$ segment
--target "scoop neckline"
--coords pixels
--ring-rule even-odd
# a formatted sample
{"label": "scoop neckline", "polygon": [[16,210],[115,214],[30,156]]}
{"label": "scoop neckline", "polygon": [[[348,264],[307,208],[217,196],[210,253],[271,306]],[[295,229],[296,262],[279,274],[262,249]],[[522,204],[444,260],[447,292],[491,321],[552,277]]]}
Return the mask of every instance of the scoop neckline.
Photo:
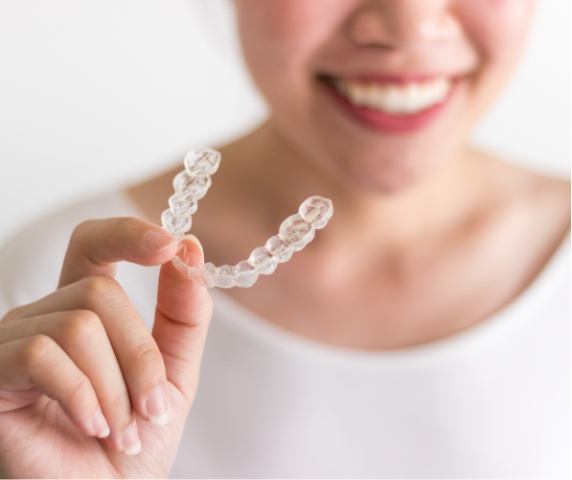
{"label": "scoop neckline", "polygon": [[[417,345],[385,350],[367,350],[331,344],[300,335],[272,323],[260,315],[244,306],[218,288],[209,289],[214,300],[214,311],[225,310],[219,318],[226,320],[228,315],[233,318],[226,323],[236,328],[241,328],[244,332],[273,347],[298,356],[337,362],[347,365],[351,364],[377,366],[415,363],[455,355],[471,346],[494,340],[494,337],[514,328],[517,321],[549,292],[545,287],[560,269],[565,268],[568,264],[564,262],[570,251],[571,233],[569,229],[566,235],[541,270],[523,291],[501,309],[476,324],[444,337]],[[119,192],[127,205],[140,216],[144,213],[124,189]]]}

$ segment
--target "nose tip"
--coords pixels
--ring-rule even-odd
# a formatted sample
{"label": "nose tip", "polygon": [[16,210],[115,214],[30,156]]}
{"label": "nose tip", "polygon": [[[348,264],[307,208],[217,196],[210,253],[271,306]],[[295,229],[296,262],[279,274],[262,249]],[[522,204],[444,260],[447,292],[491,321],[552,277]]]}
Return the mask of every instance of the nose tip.
{"label": "nose tip", "polygon": [[363,4],[354,14],[350,21],[349,35],[352,41],[358,45],[384,47],[390,49],[415,46],[429,42],[446,40],[457,36],[460,31],[460,27],[453,13],[450,9],[448,0],[372,0]]}

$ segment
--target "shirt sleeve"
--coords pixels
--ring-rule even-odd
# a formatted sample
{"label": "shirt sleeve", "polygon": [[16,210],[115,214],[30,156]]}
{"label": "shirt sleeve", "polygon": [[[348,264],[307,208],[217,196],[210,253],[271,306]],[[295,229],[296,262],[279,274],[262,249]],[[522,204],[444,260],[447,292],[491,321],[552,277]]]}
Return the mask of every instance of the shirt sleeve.
{"label": "shirt sleeve", "polygon": [[0,245],[0,319],[4,316],[8,310],[18,306],[30,303],[50,293],[56,289],[58,280],[70,233],[69,226],[66,225],[65,218],[48,216],[27,225],[16,233],[7,241]]}
{"label": "shirt sleeve", "polygon": [[13,301],[9,296],[8,292],[3,288],[1,289],[0,290],[0,322],[2,318],[7,312],[8,311],[14,307],[14,303]]}
{"label": "shirt sleeve", "polygon": [[136,216],[137,214],[125,200],[119,190],[104,191],[97,195],[77,199],[64,206],[37,217],[11,236],[8,241],[0,244],[0,319],[12,308],[33,302],[51,293],[57,289],[59,277],[69,242],[73,231],[81,222],[89,219],[122,216]]}

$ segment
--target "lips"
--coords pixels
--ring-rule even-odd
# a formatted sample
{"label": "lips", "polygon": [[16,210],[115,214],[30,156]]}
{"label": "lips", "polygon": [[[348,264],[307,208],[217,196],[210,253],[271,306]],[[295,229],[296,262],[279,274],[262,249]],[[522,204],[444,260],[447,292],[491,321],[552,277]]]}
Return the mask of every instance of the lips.
{"label": "lips", "polygon": [[395,133],[402,133],[414,131],[428,125],[439,116],[450,100],[457,86],[457,80],[453,77],[438,76],[409,78],[397,77],[369,77],[350,78],[323,76],[318,77],[320,86],[340,110],[348,117],[362,126],[378,132]]}

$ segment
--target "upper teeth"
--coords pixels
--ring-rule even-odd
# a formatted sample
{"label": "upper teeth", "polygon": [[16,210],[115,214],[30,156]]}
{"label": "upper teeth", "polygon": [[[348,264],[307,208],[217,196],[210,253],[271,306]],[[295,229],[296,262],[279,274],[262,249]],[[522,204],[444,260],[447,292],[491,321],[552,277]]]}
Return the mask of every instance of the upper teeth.
{"label": "upper teeth", "polygon": [[451,86],[449,79],[441,77],[434,80],[422,83],[410,83],[406,85],[395,85],[366,83],[340,79],[333,80],[336,88],[353,103],[359,106],[364,106],[392,113],[415,113],[441,101],[447,96]]}

